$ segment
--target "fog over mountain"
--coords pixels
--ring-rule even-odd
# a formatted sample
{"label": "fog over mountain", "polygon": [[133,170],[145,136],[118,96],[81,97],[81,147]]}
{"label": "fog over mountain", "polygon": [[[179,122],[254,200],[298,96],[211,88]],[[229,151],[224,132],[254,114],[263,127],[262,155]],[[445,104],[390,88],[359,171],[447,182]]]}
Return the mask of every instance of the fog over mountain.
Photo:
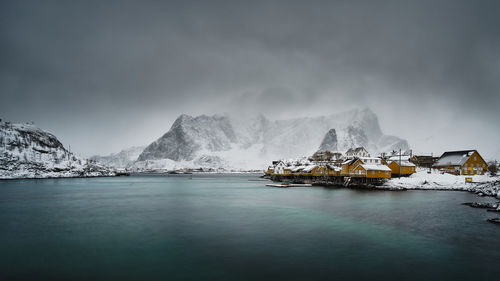
{"label": "fog over mountain", "polygon": [[364,146],[373,154],[401,149],[404,151],[410,148],[406,140],[393,136],[384,135],[379,125],[378,118],[369,108],[352,110],[326,116],[277,120],[271,120],[262,115],[250,118],[226,115],[201,115],[195,117],[183,114],[177,118],[169,130],[159,138],[144,148],[135,148],[105,157],[92,157],[95,161],[121,168],[144,169],[205,168],[242,169],[261,169],[272,160],[310,156],[315,152],[319,150],[339,151],[343,153],[348,149],[353,147]]}
{"label": "fog over mountain", "polygon": [[[491,0],[477,1],[457,0],[379,1],[116,1],[0,1],[0,118],[11,122],[30,122],[53,133],[81,156],[116,153],[125,148],[149,144],[165,133],[181,114],[192,116],[223,114],[250,119],[262,113],[269,120],[290,120],[296,118],[318,118],[352,109],[370,107],[377,116],[383,133],[407,139],[416,153],[439,154],[446,150],[477,149],[487,158],[500,157],[499,138],[500,108],[500,2]],[[354,125],[349,131],[361,139],[363,134]],[[338,143],[350,141],[336,131]],[[390,144],[392,138],[383,137]]]}

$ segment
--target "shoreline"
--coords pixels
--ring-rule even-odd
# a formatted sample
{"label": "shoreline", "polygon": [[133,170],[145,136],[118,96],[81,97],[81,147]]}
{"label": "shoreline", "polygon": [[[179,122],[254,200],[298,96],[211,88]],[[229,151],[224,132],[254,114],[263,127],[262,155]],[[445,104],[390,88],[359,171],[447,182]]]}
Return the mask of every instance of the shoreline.
{"label": "shoreline", "polygon": [[[426,180],[422,183],[405,184],[403,183],[396,183],[397,179],[392,179],[381,185],[352,185],[347,187],[341,184],[335,184],[313,183],[313,186],[331,187],[340,188],[347,188],[365,190],[398,191],[420,190],[451,191],[458,191],[475,193],[479,196],[485,196],[497,198],[500,198],[500,178],[497,176],[488,181],[476,182],[461,186],[451,182],[444,184],[445,183],[430,182]],[[183,173],[176,174],[143,172],[130,173],[130,176],[143,176],[147,175],[156,176],[185,176],[208,175],[260,175],[260,172],[248,171],[235,171],[217,172],[205,172]],[[81,176],[77,175],[71,176],[24,177],[0,178],[0,181],[21,180],[65,179],[80,178],[93,178],[116,177],[120,177],[124,175],[95,175]],[[263,180],[272,181],[272,179],[259,177]]]}

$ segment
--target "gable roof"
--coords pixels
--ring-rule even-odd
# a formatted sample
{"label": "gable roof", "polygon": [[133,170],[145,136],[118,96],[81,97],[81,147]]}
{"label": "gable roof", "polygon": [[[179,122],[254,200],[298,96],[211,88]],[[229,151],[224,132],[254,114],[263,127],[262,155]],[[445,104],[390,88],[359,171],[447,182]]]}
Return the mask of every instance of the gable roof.
{"label": "gable roof", "polygon": [[[416,167],[416,165],[408,161],[403,160],[402,162],[401,160],[401,167]],[[391,162],[395,162],[399,167],[399,160],[394,160],[390,161],[389,165],[393,163]]]}
{"label": "gable roof", "polygon": [[359,158],[355,157],[353,159],[349,159],[343,162],[342,165],[346,164],[351,165],[353,165],[357,160],[361,160]]}
{"label": "gable roof", "polygon": [[461,151],[452,151],[444,152],[438,160],[434,165],[435,166],[462,166],[470,157],[474,152],[478,152],[475,150],[463,150]]}
{"label": "gable roof", "polygon": [[308,165],[310,166],[306,166],[303,170],[303,172],[310,172],[315,168],[319,166],[314,165]]}
{"label": "gable roof", "polygon": [[385,165],[375,164],[363,164],[359,166],[363,167],[365,170],[370,171],[368,170],[383,171],[391,171],[391,169]]}
{"label": "gable roof", "polygon": [[349,148],[346,153],[347,154],[353,153],[356,154],[361,152],[365,152],[368,153],[368,151],[363,147],[357,147],[355,148]]}

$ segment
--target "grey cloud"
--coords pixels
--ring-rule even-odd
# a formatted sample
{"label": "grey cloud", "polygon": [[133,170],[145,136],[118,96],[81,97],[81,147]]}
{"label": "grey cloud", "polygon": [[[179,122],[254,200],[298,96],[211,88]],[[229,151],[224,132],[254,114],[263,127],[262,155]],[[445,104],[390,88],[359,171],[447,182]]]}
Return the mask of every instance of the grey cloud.
{"label": "grey cloud", "polygon": [[[464,112],[472,110],[469,119],[488,128],[484,130],[491,139],[499,139],[494,124],[500,123],[500,115],[496,113],[500,103],[500,34],[498,30],[500,6],[497,1],[437,1],[70,1],[3,1],[0,5],[0,89],[2,118],[17,121],[33,120],[52,131],[84,154],[103,153],[126,146],[144,144],[165,132],[175,117],[182,113],[240,112],[242,100],[247,112],[264,113],[271,118],[326,114],[348,108],[369,105],[386,123],[387,130],[399,135],[405,135],[418,146],[420,136],[413,132],[428,126],[430,119],[435,128],[449,127],[443,122],[460,119]],[[393,118],[409,112],[418,117],[414,122],[417,129],[410,131],[402,121]]]}

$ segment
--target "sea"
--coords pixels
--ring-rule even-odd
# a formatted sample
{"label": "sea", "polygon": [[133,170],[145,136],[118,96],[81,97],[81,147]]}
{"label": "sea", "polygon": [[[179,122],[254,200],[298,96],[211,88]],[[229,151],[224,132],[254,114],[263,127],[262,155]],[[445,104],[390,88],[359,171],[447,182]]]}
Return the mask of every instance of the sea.
{"label": "sea", "polygon": [[282,188],[267,187],[258,174],[196,174],[192,175],[134,175],[127,177],[20,180],[0,180],[0,280],[289,280],[497,280],[500,276],[500,225],[485,221],[500,214],[460,205],[465,202],[495,202],[495,198],[481,197],[468,192],[448,191],[378,191],[314,186]]}

